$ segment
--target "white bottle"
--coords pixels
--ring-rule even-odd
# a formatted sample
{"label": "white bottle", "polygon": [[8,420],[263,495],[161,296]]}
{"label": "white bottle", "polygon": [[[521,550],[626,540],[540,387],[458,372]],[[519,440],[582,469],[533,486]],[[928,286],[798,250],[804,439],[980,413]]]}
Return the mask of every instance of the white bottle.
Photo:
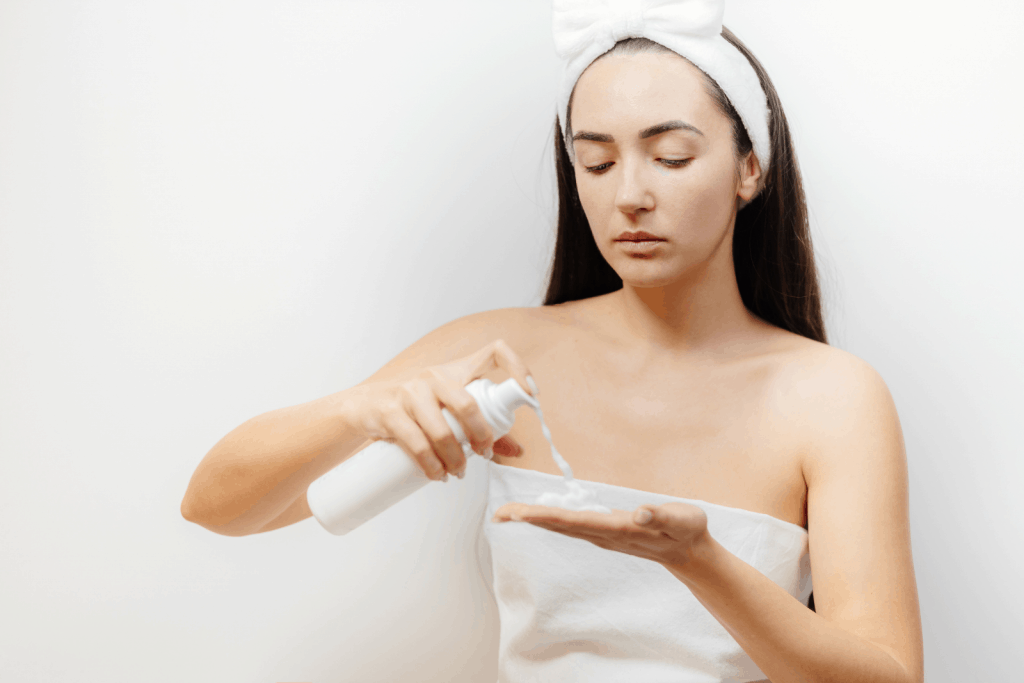
{"label": "white bottle", "polygon": [[[324,528],[336,535],[346,534],[432,481],[413,458],[395,443],[379,440],[355,454],[310,484],[307,490],[307,501],[312,514]],[[484,417],[490,425],[496,440],[510,431],[514,421],[514,410],[523,405],[537,406],[536,399],[525,392],[513,377],[500,384],[482,378],[467,384],[466,389],[476,400]],[[467,458],[475,454],[458,421],[445,407],[442,413],[462,447]]]}

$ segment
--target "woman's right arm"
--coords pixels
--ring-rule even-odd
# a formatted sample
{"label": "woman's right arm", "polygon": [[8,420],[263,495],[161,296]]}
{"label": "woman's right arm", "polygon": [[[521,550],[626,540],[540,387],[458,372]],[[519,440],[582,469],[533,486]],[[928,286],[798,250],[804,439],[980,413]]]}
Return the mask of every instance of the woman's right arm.
{"label": "woman's right arm", "polygon": [[181,512],[184,518],[220,534],[234,536],[256,533],[295,503],[312,482],[370,442],[347,417],[346,398],[351,390],[345,390],[307,403],[271,411],[248,420],[223,437],[206,455],[195,470],[181,505]]}
{"label": "woman's right arm", "polygon": [[358,404],[361,388],[368,383],[407,380],[426,367],[446,363],[466,355],[521,328],[520,324],[510,323],[520,309],[511,308],[483,312],[459,318],[428,333],[359,385],[303,404],[274,410],[250,419],[227,434],[205,456],[193,474],[180,508],[184,518],[222,535],[241,536],[272,530],[310,517],[305,495],[309,484],[372,442],[360,420]]}

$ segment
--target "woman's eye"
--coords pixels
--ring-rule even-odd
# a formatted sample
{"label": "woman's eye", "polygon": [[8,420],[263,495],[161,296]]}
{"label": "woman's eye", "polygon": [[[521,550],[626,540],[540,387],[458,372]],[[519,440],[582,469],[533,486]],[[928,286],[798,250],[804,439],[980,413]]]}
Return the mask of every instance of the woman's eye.
{"label": "woman's eye", "polygon": [[[688,158],[686,159],[658,159],[658,161],[669,167],[676,168],[686,166],[693,158]],[[607,162],[600,165],[588,167],[584,166],[585,170],[590,173],[600,174],[607,170],[615,162]]]}

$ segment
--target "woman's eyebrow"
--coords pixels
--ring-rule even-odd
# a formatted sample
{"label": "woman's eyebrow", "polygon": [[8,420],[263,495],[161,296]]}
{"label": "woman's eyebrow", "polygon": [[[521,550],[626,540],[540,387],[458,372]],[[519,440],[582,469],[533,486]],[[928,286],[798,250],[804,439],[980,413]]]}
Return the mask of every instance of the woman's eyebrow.
{"label": "woman's eyebrow", "polygon": [[[694,126],[679,120],[673,120],[651,126],[639,132],[638,138],[643,139],[658,135],[671,130],[684,130],[692,132],[702,136],[705,134]],[[584,140],[606,143],[614,142],[614,137],[608,134],[585,131],[581,131],[574,134],[572,139],[573,141]]]}

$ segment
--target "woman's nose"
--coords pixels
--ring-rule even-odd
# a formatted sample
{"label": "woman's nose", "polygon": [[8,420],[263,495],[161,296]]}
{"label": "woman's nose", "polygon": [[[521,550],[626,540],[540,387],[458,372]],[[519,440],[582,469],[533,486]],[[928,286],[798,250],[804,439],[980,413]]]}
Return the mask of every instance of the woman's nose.
{"label": "woman's nose", "polygon": [[641,164],[633,163],[623,163],[618,185],[615,204],[618,209],[626,213],[635,213],[642,209],[650,210],[654,207],[653,199],[644,169]]}

